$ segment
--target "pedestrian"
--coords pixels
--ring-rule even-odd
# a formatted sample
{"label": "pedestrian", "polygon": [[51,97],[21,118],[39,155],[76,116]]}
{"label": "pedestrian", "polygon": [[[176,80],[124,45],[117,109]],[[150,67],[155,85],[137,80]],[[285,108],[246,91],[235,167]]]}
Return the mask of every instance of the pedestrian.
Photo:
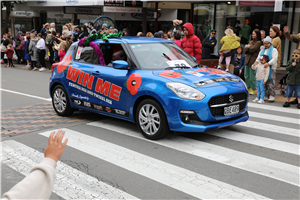
{"label": "pedestrian", "polygon": [[20,44],[15,48],[17,56],[18,56],[18,63],[19,65],[22,61],[24,57],[25,41],[23,37],[20,37]]}
{"label": "pedestrian", "polygon": [[55,169],[58,161],[62,155],[65,149],[65,148],[68,141],[67,137],[63,142],[64,134],[65,136],[65,131],[59,130],[56,132],[54,131],[50,134],[47,145],[44,152],[44,159],[40,163],[32,169],[29,175],[28,175],[21,181],[13,187],[8,191],[3,194],[2,200],[17,199],[49,199],[51,195],[53,187],[56,177],[56,173]]}
{"label": "pedestrian", "polygon": [[43,36],[45,39],[47,35],[46,32],[48,29],[49,31],[49,23],[47,23],[43,25],[43,27],[40,32]]}
{"label": "pedestrian", "polygon": [[260,30],[261,38],[261,42],[266,36],[265,31],[264,30]]}
{"label": "pedestrian", "polygon": [[129,36],[128,31],[125,27],[122,31],[123,32],[123,36]]}
{"label": "pedestrian", "polygon": [[280,68],[281,64],[281,41],[280,37],[282,34],[282,33],[277,26],[271,26],[270,29],[270,36],[272,39],[272,43],[273,47],[275,47],[277,49],[278,53],[277,68]]}
{"label": "pedestrian", "polygon": [[180,30],[176,30],[175,32],[174,30],[173,37],[173,41],[179,46],[181,46],[182,41],[181,40],[181,31]]}
{"label": "pedestrian", "polygon": [[53,22],[51,23],[50,24],[50,30],[51,32],[54,31],[56,32],[55,25],[55,23]]}
{"label": "pedestrian", "polygon": [[30,39],[29,35],[28,38],[25,42],[24,53],[24,60],[25,60],[27,64],[26,67],[29,68],[30,66],[30,58],[27,50],[28,48],[28,44],[30,40]]}
{"label": "pedestrian", "polygon": [[181,31],[182,30],[180,26],[180,23],[181,25],[183,21],[181,20],[176,19],[174,20],[173,21],[173,26],[171,30],[171,34],[173,37],[174,32],[177,30]]}
{"label": "pedestrian", "polygon": [[268,35],[264,40],[264,47],[259,53],[254,65],[257,65],[259,62],[260,56],[267,55],[268,55],[270,61],[265,64],[264,63],[264,67],[269,69],[269,75],[268,80],[265,85],[265,99],[263,100],[269,100],[267,101],[274,102],[275,100],[275,88],[276,70],[277,66],[278,52],[276,48],[272,46],[272,40]]}
{"label": "pedestrian", "polygon": [[1,63],[7,64],[7,59],[3,57],[5,57],[5,52],[7,48],[8,43],[9,45],[9,40],[7,38],[7,34],[5,33],[4,32],[3,37],[1,40]]}
{"label": "pedestrian", "polygon": [[113,31],[113,33],[118,33],[118,29],[114,28]]}
{"label": "pedestrian", "polygon": [[167,33],[164,33],[163,36],[163,38],[169,40],[169,38]]}
{"label": "pedestrian", "polygon": [[255,103],[264,103],[265,89],[265,85],[268,79],[269,75],[269,69],[264,67],[264,66],[268,61],[269,63],[269,59],[268,55],[263,55],[259,57],[260,63],[256,65],[252,65],[252,69],[255,70],[256,70],[256,75],[257,93],[257,97],[252,101]]}
{"label": "pedestrian", "polygon": [[9,64],[4,67],[14,67],[12,60],[14,52],[13,46],[12,44],[8,44],[7,49],[5,51],[6,56],[7,54],[8,63]]}
{"label": "pedestrian", "polygon": [[[300,33],[299,33],[296,35],[290,34],[288,26],[285,26],[283,30],[284,30],[284,35],[288,40],[292,42],[297,43],[297,49],[300,49]],[[298,104],[298,102],[297,98],[291,102],[289,103],[292,104]]]}
{"label": "pedestrian", "polygon": [[87,28],[85,25],[81,25],[81,33],[79,35],[79,40],[89,35]]}
{"label": "pedestrian", "polygon": [[245,61],[246,57],[243,53],[243,48],[241,45],[239,48],[238,46],[237,52],[234,57],[235,62],[234,65],[234,74],[238,76],[244,81],[245,81],[244,75]]}
{"label": "pedestrian", "polygon": [[[97,31],[94,27],[94,23],[92,22],[89,23],[90,26],[89,29],[90,27],[90,31],[89,35],[94,34],[98,33],[97,32]],[[107,26],[105,23],[106,27],[105,25],[107,31]],[[103,28],[103,25],[102,26]]]}
{"label": "pedestrian", "polygon": [[62,35],[66,37],[69,36],[71,36],[72,32],[72,31],[69,30],[68,26],[64,25],[63,28]]}
{"label": "pedestrian", "polygon": [[43,36],[40,32],[37,36],[38,40],[37,45],[36,44],[39,60],[39,61],[41,65],[41,69],[38,70],[41,71],[39,72],[47,70],[46,69],[45,60],[46,48],[46,44],[44,38],[43,40]]}
{"label": "pedestrian", "polygon": [[32,32],[30,35],[29,53],[31,59],[32,65],[33,68],[31,68],[29,69],[35,71],[39,68],[37,68],[37,64],[38,58],[39,60],[36,44],[37,46],[38,39]]}
{"label": "pedestrian", "polygon": [[146,37],[153,37],[153,36],[152,32],[147,32]]}
{"label": "pedestrian", "polygon": [[[245,51],[246,57],[245,62],[244,75],[245,81],[248,91],[250,95],[255,94],[256,87],[255,72],[251,67],[253,65],[259,54],[261,45],[262,45],[261,41],[261,37],[259,29],[255,29],[252,33],[252,41],[250,41],[250,43],[245,46]],[[271,59],[270,55],[269,58],[270,59]]]}
{"label": "pedestrian", "polygon": [[222,68],[221,67],[221,63],[225,57],[226,63],[226,67],[225,71],[229,72],[229,67],[231,59],[231,56],[224,57],[224,53],[228,53],[232,50],[237,49],[240,45],[239,41],[242,40],[237,36],[236,36],[231,28],[227,28],[225,31],[225,36],[221,39],[220,43],[222,46],[219,52],[220,52],[219,64],[218,69]]}
{"label": "pedestrian", "polygon": [[202,50],[202,45],[200,40],[194,33],[194,29],[192,24],[190,23],[185,23],[182,27],[182,29],[186,37],[182,40],[181,47],[190,55],[196,58],[196,59],[199,64],[201,60]]}
{"label": "pedestrian", "polygon": [[58,55],[60,59],[60,62],[62,60],[66,53],[66,43],[65,42],[61,42],[60,44],[59,53]]}
{"label": "pedestrian", "polygon": [[113,32],[114,27],[112,25],[109,29],[109,34],[112,34]]}
{"label": "pedestrian", "polygon": [[[80,26],[76,26],[74,29],[74,31],[75,31],[73,35],[74,37],[74,41],[78,41],[80,33],[80,29],[81,27]],[[92,32],[91,31],[91,33],[92,33]]]}
{"label": "pedestrian", "polygon": [[202,49],[203,47],[201,59],[212,59],[212,56],[211,55],[214,51],[214,47],[216,46],[217,42],[216,37],[215,39],[216,31],[217,30],[213,29],[209,32],[211,33],[202,41]]}
{"label": "pedestrian", "polygon": [[291,96],[292,98],[293,92],[295,92],[296,100],[298,101],[297,108],[300,109],[300,65],[300,49],[295,49],[293,52],[292,57],[291,61],[290,59],[286,67],[287,72],[288,70],[288,75],[286,80],[287,86],[286,97],[286,101],[283,105],[283,107],[290,107],[291,102],[290,101]]}
{"label": "pedestrian", "polygon": [[55,43],[59,44],[60,43],[57,37],[56,36],[56,32],[54,31],[51,32],[51,37],[52,37],[51,41],[50,41],[48,46],[50,54],[49,59],[51,66],[53,66],[51,65],[55,62],[54,58],[54,54],[55,50],[54,48],[53,50],[54,44]]}

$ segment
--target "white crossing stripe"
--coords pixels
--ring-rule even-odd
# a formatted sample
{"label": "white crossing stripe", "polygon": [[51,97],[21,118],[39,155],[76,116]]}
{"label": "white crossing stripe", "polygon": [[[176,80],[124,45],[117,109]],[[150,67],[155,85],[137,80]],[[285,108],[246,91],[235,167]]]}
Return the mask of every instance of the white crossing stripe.
{"label": "white crossing stripe", "polygon": [[[109,185],[103,182],[99,181],[95,178],[77,170],[59,161],[58,160],[56,171],[57,169],[57,175],[54,186],[53,192],[65,199],[137,199],[137,198],[120,190]],[[34,166],[35,166],[44,158],[43,154],[23,144],[19,143],[15,141],[10,140],[8,141],[2,141],[2,163],[8,166],[26,176]]]}
{"label": "white crossing stripe", "polygon": [[[65,128],[66,133],[65,137],[69,139],[68,144],[67,145],[88,154],[111,163],[125,169],[173,188],[195,197],[203,199],[261,199],[266,197],[260,195],[234,186],[202,175],[168,163],[156,159],[120,146],[74,131]],[[48,137],[51,131],[39,134]]]}
{"label": "white crossing stripe", "polygon": [[5,90],[7,89],[0,88],[1,91],[3,91],[16,94],[25,96],[33,98],[40,99],[46,101],[52,101],[52,99],[50,98],[46,98],[33,95],[23,93],[10,90]]}
{"label": "white crossing stripe", "polygon": [[295,124],[299,125],[300,123],[300,118],[294,118],[278,116],[270,114],[266,114],[252,111],[248,111],[250,118],[251,121],[251,117],[263,119],[269,120],[282,122]]}
{"label": "white crossing stripe", "polygon": [[248,107],[253,108],[257,108],[266,110],[271,111],[271,110],[273,111],[284,112],[290,114],[296,114],[300,115],[300,110],[295,108],[296,109],[288,108],[287,108],[275,106],[263,104],[261,104],[249,102],[248,105]]}
{"label": "white crossing stripe", "polygon": [[[116,132],[126,135],[144,140],[164,146],[173,149],[210,160],[224,164],[230,166],[258,174],[275,179],[291,184],[298,186],[299,184],[299,172],[300,168],[292,165],[253,155],[233,150],[215,145],[182,137],[176,136],[169,136],[166,140],[156,141],[148,140],[143,137],[140,132],[135,129],[130,123],[123,121],[125,122],[118,122],[118,123],[122,129],[118,129]],[[104,120],[97,122],[93,122],[86,124],[89,125],[99,127],[106,129],[116,131],[114,120]]]}
{"label": "white crossing stripe", "polygon": [[239,123],[234,126],[240,126],[244,127],[257,129],[267,131],[271,131],[275,133],[292,136],[299,137],[300,137],[300,131],[299,129],[295,129],[286,127],[269,124],[258,122],[251,121],[247,120],[249,121]]}
{"label": "white crossing stripe", "polygon": [[241,142],[258,146],[271,149],[280,151],[292,154],[299,155],[299,153],[300,145],[290,143],[272,139],[242,133],[223,129],[216,129],[218,130],[213,130],[205,132],[207,134],[214,135],[219,137],[228,139]]}

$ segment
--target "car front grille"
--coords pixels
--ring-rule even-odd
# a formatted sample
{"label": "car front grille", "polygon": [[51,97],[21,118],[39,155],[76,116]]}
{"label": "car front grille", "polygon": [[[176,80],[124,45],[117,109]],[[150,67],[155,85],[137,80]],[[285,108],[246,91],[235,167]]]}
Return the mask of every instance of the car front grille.
{"label": "car front grille", "polygon": [[[247,102],[247,93],[243,92],[242,93],[238,93],[226,95],[218,96],[211,98],[208,104],[210,109],[211,113],[214,117],[219,116],[224,116],[224,107],[230,106],[231,105],[235,105],[239,104],[239,110],[241,111],[245,109]],[[233,100],[231,103],[230,99],[234,99]]]}

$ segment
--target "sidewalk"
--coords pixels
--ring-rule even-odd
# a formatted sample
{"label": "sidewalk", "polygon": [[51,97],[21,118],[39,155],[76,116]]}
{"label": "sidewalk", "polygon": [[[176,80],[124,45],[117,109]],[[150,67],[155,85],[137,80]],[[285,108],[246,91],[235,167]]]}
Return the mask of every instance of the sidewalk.
{"label": "sidewalk", "polygon": [[[276,72],[275,93],[276,91],[275,99],[276,101],[285,102],[286,99],[285,96],[284,97],[281,93],[280,85],[281,86],[279,83],[280,79],[285,75],[286,75],[287,71],[286,72],[285,68],[282,67],[276,70]],[[26,66],[27,65],[19,64],[15,64],[15,68],[20,69],[28,70]],[[31,72],[42,73],[51,73],[51,69],[50,71],[49,68],[46,71],[40,72],[37,70],[38,71],[33,71]],[[251,100],[255,99],[256,95],[250,95],[249,98]],[[48,62],[47,67],[48,67],[50,65]],[[1,65],[2,67],[2,64]]]}

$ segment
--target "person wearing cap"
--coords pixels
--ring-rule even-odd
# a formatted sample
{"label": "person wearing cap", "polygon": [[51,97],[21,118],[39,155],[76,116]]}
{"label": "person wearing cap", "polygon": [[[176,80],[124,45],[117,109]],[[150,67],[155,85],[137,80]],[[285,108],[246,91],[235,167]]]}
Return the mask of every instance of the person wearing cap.
{"label": "person wearing cap", "polygon": [[104,31],[108,31],[108,25],[105,23],[103,23],[101,28],[103,32]]}
{"label": "person wearing cap", "polygon": [[80,29],[81,27],[80,26],[76,26],[74,29],[74,32],[72,36],[74,37],[74,42],[78,41],[80,33]]}
{"label": "person wearing cap", "polygon": [[260,59],[260,57],[264,55],[268,55],[270,61],[265,64],[264,63],[264,67],[269,69],[269,76],[267,81],[265,85],[266,95],[266,100],[273,102],[275,101],[275,88],[276,70],[277,66],[278,52],[276,48],[272,46],[272,39],[268,36],[263,40],[264,46],[264,47],[259,53],[254,65],[255,66],[259,63]]}
{"label": "person wearing cap", "polygon": [[49,23],[47,23],[43,25],[43,27],[40,32],[43,36],[45,39],[47,35],[46,32],[49,28]]}
{"label": "person wearing cap", "polygon": [[209,32],[211,33],[203,40],[202,45],[202,54],[201,58],[204,59],[212,59],[212,56],[211,55],[214,51],[214,47],[216,46],[217,42],[216,37],[215,39],[216,31],[217,30],[213,29]]}
{"label": "person wearing cap", "polygon": [[125,27],[122,31],[123,32],[123,36],[129,36],[128,31]]}

